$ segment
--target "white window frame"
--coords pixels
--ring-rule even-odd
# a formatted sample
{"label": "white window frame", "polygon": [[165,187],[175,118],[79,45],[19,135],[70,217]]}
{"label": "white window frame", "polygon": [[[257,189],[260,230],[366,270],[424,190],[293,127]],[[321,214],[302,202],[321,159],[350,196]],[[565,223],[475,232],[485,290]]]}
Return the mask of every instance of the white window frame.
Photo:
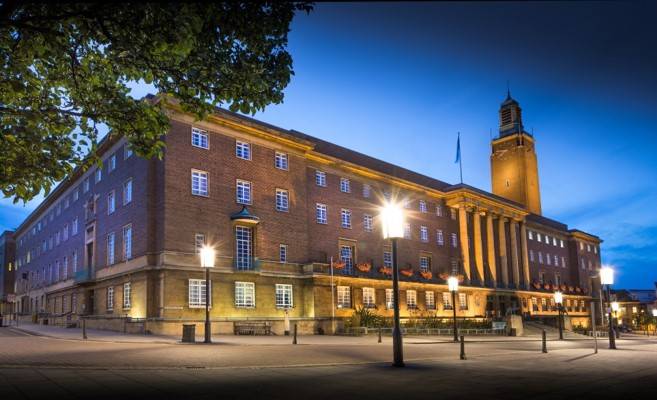
{"label": "white window frame", "polygon": [[201,250],[206,244],[206,235],[203,233],[195,233],[194,241],[196,254],[200,254]]}
{"label": "white window frame", "polygon": [[293,308],[294,304],[293,297],[293,285],[289,284],[275,284],[275,301],[277,309],[286,309]]}
{"label": "white window frame", "polygon": [[383,252],[383,266],[387,268],[391,268],[393,263],[392,262],[392,252],[387,250]]}
{"label": "white window frame", "polygon": [[372,232],[373,230],[373,216],[368,214],[364,214],[363,221],[364,231],[367,232]]}
{"label": "white window frame", "polygon": [[113,286],[109,286],[108,288],[107,286],[106,299],[106,309],[109,311],[113,310],[114,306],[114,288]]}
{"label": "white window frame", "polygon": [[374,288],[368,287],[363,287],[362,289],[363,307],[368,308],[375,308],[376,306],[376,292]]}
{"label": "white window frame", "polygon": [[209,137],[207,131],[194,127],[192,127],[191,132],[191,145],[198,148],[205,149],[209,149]]}
{"label": "white window frame", "polygon": [[122,190],[123,203],[122,203],[124,206],[132,202],[132,198],[133,180],[134,179],[130,178],[123,183],[123,192]]}
{"label": "white window frame", "polygon": [[431,257],[427,256],[420,256],[419,267],[420,271],[425,272],[427,272],[431,271]]}
{"label": "white window frame", "polygon": [[451,233],[451,243],[453,248],[457,248],[458,246],[458,238],[456,233]]}
{"label": "white window frame", "polygon": [[462,310],[467,310],[469,309],[468,298],[468,294],[466,293],[458,293],[459,309]]}
{"label": "white window frame", "polygon": [[406,290],[406,303],[407,309],[412,310],[418,309],[417,308],[417,291],[415,290]]}
{"label": "white window frame", "polygon": [[235,295],[234,304],[236,308],[247,308],[251,309],[255,308],[256,304],[255,295],[255,282],[247,282],[235,281]]}
{"label": "white window frame", "polygon": [[444,234],[442,229],[437,229],[436,232],[436,240],[438,245],[443,246],[444,246]]}
{"label": "white window frame", "polygon": [[108,266],[113,265],[115,262],[115,247],[116,237],[115,232],[110,232],[107,236],[107,242],[106,249],[107,253],[106,257],[107,263]]}
{"label": "white window frame", "polygon": [[340,179],[340,191],[344,193],[351,193],[350,179],[342,177]]}
{"label": "white window frame", "polygon": [[429,212],[428,211],[427,205],[426,201],[422,200],[420,200],[419,203],[419,208],[420,212],[425,213]]}
{"label": "white window frame", "polygon": [[364,185],[363,183],[362,193],[364,198],[369,198],[371,195],[371,185],[365,183]]}
{"label": "white window frame", "polygon": [[94,178],[96,184],[102,180],[102,170],[101,168],[97,168],[94,173]]}
{"label": "white window frame", "polygon": [[236,142],[235,153],[236,157],[240,159],[247,160],[251,160],[252,158],[251,148],[251,144],[243,141],[237,140]]}
{"label": "white window frame", "polygon": [[436,309],[435,298],[435,293],[432,291],[425,291],[425,308],[428,310],[434,310]]}
{"label": "white window frame", "polygon": [[386,309],[393,309],[394,305],[394,294],[393,289],[389,288],[385,288],[385,294],[386,298],[385,301],[386,305]]}
{"label": "white window frame", "polygon": [[132,156],[133,152],[128,143],[127,142],[124,146],[124,160],[127,159]]}
{"label": "white window frame", "polygon": [[421,226],[420,229],[420,240],[425,243],[428,243],[429,241],[429,235],[428,228],[425,226]]}
{"label": "white window frame", "polygon": [[[205,279],[188,279],[188,308],[205,308],[206,300],[208,297],[206,294],[206,283]],[[212,308],[212,282],[210,279],[210,286],[209,307]]]}
{"label": "white window frame", "polygon": [[196,196],[209,197],[209,173],[206,171],[195,169],[191,169],[191,194]]}
{"label": "white window frame", "polygon": [[251,205],[252,203],[252,183],[249,181],[238,179],[236,181],[236,201],[238,204]]}
{"label": "white window frame", "polygon": [[411,224],[409,223],[405,223],[404,226],[404,230],[403,235],[404,239],[411,239]]}
{"label": "white window frame", "polygon": [[350,229],[352,228],[351,219],[351,210],[342,208],[344,209],[341,209],[341,227],[346,229]]}
{"label": "white window frame", "polygon": [[278,169],[287,171],[289,169],[288,156],[288,155],[289,154],[277,151],[275,153],[275,167]]}
{"label": "white window frame", "polygon": [[131,295],[132,291],[131,282],[125,282],[123,286],[123,309],[130,309],[131,307]]}
{"label": "white window frame", "polygon": [[315,173],[315,180],[316,186],[325,187],[327,186],[327,179],[326,172],[318,170],[316,170]]}
{"label": "white window frame", "polygon": [[279,244],[279,262],[284,263],[288,262],[287,261],[288,249],[288,245],[286,244]]}
{"label": "white window frame", "polygon": [[132,224],[129,224],[122,227],[122,252],[124,261],[129,261],[132,257]]}
{"label": "white window frame", "polygon": [[324,224],[324,225],[328,223],[328,208],[326,204],[316,203],[316,223],[320,224]]}
{"label": "white window frame", "polygon": [[114,154],[109,157],[108,168],[108,173],[110,173],[116,169],[116,154]]}
{"label": "white window frame", "polygon": [[351,288],[348,286],[337,286],[336,291],[337,292],[336,299],[338,308],[351,308],[352,303],[351,298]]}
{"label": "white window frame", "polygon": [[114,190],[112,190],[108,193],[107,198],[107,214],[109,215],[113,214],[116,210],[116,194]]}
{"label": "white window frame", "polygon": [[277,188],[275,196],[275,205],[276,211],[283,212],[289,212],[289,191],[285,189],[281,189]]}

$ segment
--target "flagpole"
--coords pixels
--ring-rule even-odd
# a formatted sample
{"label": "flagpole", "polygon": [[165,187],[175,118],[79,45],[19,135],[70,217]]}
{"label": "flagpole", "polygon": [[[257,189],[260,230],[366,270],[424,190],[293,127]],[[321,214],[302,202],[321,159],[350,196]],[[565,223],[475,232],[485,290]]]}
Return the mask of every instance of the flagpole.
{"label": "flagpole", "polygon": [[460,148],[460,132],[458,132],[458,146],[459,158],[460,176],[460,183],[463,184],[463,179],[462,164],[462,160]]}
{"label": "flagpole", "polygon": [[330,262],[330,275],[331,281],[330,279],[331,285],[331,305],[332,321],[331,319],[332,325],[332,334],[335,334],[335,310],[334,293],[333,272],[333,258],[331,255]]}

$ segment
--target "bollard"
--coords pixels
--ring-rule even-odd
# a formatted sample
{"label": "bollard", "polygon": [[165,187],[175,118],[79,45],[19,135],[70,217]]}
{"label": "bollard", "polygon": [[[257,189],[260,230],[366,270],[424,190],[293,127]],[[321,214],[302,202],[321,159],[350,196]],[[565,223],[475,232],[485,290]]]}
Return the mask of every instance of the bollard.
{"label": "bollard", "polygon": [[82,319],[82,329],[83,339],[87,339],[86,324],[86,320],[84,319]]}
{"label": "bollard", "polygon": [[296,345],[297,343],[297,324],[294,324],[294,329],[293,344]]}
{"label": "bollard", "polygon": [[547,353],[548,351],[547,352],[546,334],[546,330],[543,330],[542,333],[542,353]]}
{"label": "bollard", "polygon": [[464,341],[464,337],[462,334],[460,337],[460,359],[462,360],[466,360],[465,351]]}
{"label": "bollard", "polygon": [[378,332],[378,343],[382,343],[382,331],[381,327],[379,327]]}

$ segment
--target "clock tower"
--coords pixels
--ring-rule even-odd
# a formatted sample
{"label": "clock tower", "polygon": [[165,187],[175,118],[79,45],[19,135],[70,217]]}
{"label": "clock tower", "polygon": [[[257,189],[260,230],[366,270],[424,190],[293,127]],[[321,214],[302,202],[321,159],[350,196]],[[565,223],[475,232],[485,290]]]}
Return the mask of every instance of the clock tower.
{"label": "clock tower", "polygon": [[535,142],[533,136],[525,131],[523,126],[521,109],[518,102],[511,97],[509,91],[507,97],[500,107],[499,114],[499,136],[492,140],[491,167],[492,193],[521,204],[529,211],[535,214],[541,215],[541,206],[537,159],[535,148]]}

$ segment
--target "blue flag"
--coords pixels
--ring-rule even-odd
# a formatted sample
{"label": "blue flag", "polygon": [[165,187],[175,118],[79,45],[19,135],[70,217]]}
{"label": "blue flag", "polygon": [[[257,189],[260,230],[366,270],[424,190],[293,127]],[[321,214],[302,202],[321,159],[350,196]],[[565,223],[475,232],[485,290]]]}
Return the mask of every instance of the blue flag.
{"label": "blue flag", "polygon": [[459,132],[457,139],[456,156],[455,163],[459,163],[461,159],[460,139],[460,134]]}

